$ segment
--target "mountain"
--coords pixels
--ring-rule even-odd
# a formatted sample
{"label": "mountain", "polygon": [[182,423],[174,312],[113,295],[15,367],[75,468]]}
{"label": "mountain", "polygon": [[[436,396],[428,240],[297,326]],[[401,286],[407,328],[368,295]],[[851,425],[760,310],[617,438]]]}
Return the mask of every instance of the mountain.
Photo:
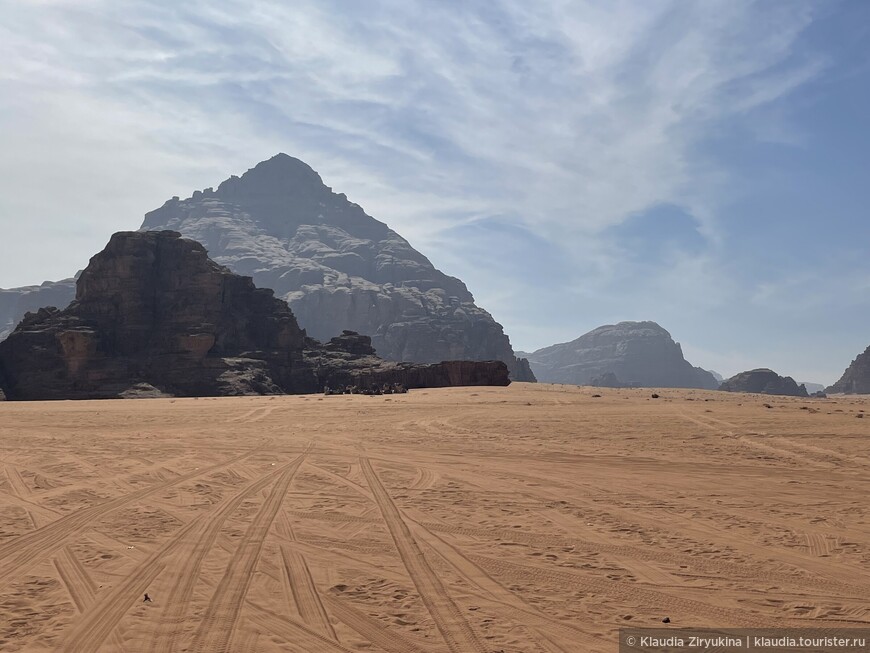
{"label": "mountain", "polygon": [[674,341],[666,330],[654,322],[626,322],[602,326],[570,342],[550,346],[531,353],[517,352],[519,356],[527,357],[537,380],[544,382],[589,385],[595,382],[627,386],[676,387],[714,389],[719,386],[712,374],[685,361],[680,345]]}
{"label": "mountain", "polygon": [[719,389],[723,391],[735,392],[758,393],[762,394],[807,397],[808,393],[805,386],[797,384],[792,377],[783,377],[768,368],[760,368],[754,370],[742,372],[724,381]]}
{"label": "mountain", "polygon": [[870,394],[870,347],[869,347],[855,359],[846,370],[840,379],[826,390],[829,393],[864,394]]}
{"label": "mountain", "polygon": [[252,276],[257,286],[275,289],[276,295],[286,300],[309,335],[324,340],[348,329],[371,336],[378,354],[389,360],[423,362],[459,359],[505,361],[515,380],[535,380],[526,363],[516,360],[507,335],[489,313],[475,305],[473,296],[461,280],[444,274],[397,233],[324,184],[319,175],[305,163],[283,153],[259,164],[240,177],[233,176],[214,189],[199,190],[185,200],[174,198],[145,216],[142,230],[173,229],[204,244],[213,259],[240,274]]}
{"label": "mountain", "polygon": [[714,378],[717,382],[718,383],[720,384],[725,380],[723,376],[719,373],[713,370],[707,370]]}
{"label": "mountain", "polygon": [[9,337],[0,344],[0,382],[8,400],[105,398],[149,395],[198,396],[252,394],[309,393],[340,385],[427,387],[454,385],[508,385],[508,369],[502,361],[479,362],[459,361],[425,364],[385,362],[374,355],[370,338],[347,331],[325,345],[305,335],[286,302],[275,298],[272,290],[256,288],[250,278],[237,275],[209,259],[204,246],[170,231],[152,232],[123,232],[114,235],[105,249],[94,257],[77,281],[76,300],[63,311],[48,307],[26,315]]}
{"label": "mountain", "polygon": [[[363,209],[325,185],[318,174],[304,162],[281,153],[239,176],[232,176],[214,189],[199,190],[183,201],[176,196],[145,216],[141,230],[174,230],[205,245],[211,258],[239,274],[251,276],[258,287],[269,288],[289,303],[301,326],[312,336],[323,341],[348,330],[370,335],[379,355],[389,360],[429,363],[445,360],[503,360],[509,367],[513,380],[535,381],[527,362],[516,358],[501,325],[476,303],[462,280],[444,274],[397,233],[365,213]],[[74,297],[73,283],[64,282],[54,290],[35,292],[32,288],[8,290],[6,299],[0,298],[0,330],[10,330],[27,311],[44,305],[66,306]]]}

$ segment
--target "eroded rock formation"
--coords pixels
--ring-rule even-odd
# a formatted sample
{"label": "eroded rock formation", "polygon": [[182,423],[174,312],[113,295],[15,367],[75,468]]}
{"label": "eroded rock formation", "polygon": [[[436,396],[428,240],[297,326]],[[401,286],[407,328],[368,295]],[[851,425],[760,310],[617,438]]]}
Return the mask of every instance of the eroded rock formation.
{"label": "eroded rock formation", "polygon": [[754,370],[742,372],[724,381],[719,388],[721,391],[756,393],[765,394],[807,397],[808,393],[804,385],[800,385],[791,377],[783,377],[768,368],[760,368]]}
{"label": "eroded rock formation", "polygon": [[680,345],[674,341],[666,330],[654,322],[626,322],[597,328],[571,342],[553,345],[528,354],[517,352],[521,356],[527,357],[538,380],[543,382],[588,385],[617,383],[621,386],[672,387],[714,389],[719,385],[712,374],[687,362],[684,357]]}
{"label": "eroded rock formation", "polygon": [[346,331],[323,345],[309,339],[304,354],[306,366],[315,373],[317,388],[351,386],[364,388],[394,384],[410,388],[489,385],[507,385],[509,381],[506,365],[501,361],[446,361],[435,364],[420,364],[404,362],[386,362],[377,357],[370,337],[350,331]]}
{"label": "eroded rock formation", "polygon": [[[527,361],[516,358],[502,326],[477,304],[462,280],[444,274],[397,233],[365,213],[363,209],[325,185],[319,175],[305,163],[282,153],[239,176],[232,176],[213,190],[196,191],[188,199],[173,198],[146,216],[141,230],[174,230],[205,245],[211,258],[239,274],[251,276],[258,287],[269,288],[289,303],[301,326],[313,337],[324,341],[348,329],[371,336],[379,355],[388,360],[429,363],[445,360],[503,360],[509,367],[513,380],[535,381]],[[0,340],[7,336],[27,311],[50,305],[64,307],[76,296],[73,280],[0,291]]]}
{"label": "eroded rock formation", "polygon": [[827,393],[866,394],[870,394],[870,347],[869,347],[855,359],[846,370],[840,379],[826,390]]}
{"label": "eroded rock formation", "polygon": [[172,229],[204,244],[212,259],[240,274],[252,276],[257,287],[272,288],[277,296],[285,299],[309,335],[323,341],[347,329],[371,336],[378,354],[388,360],[422,362],[449,360],[501,360],[507,363],[515,380],[535,380],[527,363],[517,360],[501,325],[475,303],[464,282],[443,273],[397,233],[324,184],[319,175],[304,162],[281,153],[238,177],[234,176],[220,184],[216,190],[196,191],[189,199],[174,198],[145,216],[142,230]]}
{"label": "eroded rock formation", "polygon": [[273,290],[256,288],[251,279],[234,274],[210,259],[202,245],[171,231],[116,233],[103,251],[95,256],[77,281],[76,300],[65,310],[48,307],[29,314],[0,346],[0,377],[8,399],[52,399],[166,395],[183,396],[316,392],[331,382],[357,385],[399,383],[411,388],[453,385],[508,385],[508,369],[502,362],[449,362],[427,365],[389,363],[375,356],[369,338],[346,332],[325,346],[305,335],[285,301],[274,298]]}

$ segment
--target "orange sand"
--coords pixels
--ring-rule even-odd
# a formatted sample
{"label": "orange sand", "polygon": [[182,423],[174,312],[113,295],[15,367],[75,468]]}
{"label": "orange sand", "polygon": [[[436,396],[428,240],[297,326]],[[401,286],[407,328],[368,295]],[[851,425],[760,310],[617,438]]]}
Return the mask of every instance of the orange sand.
{"label": "orange sand", "polygon": [[870,397],[811,400],[692,391],[615,390],[515,384],[509,388],[421,390],[397,396],[282,397],[0,404],[0,651],[232,651],[505,653],[615,651],[618,626],[657,626],[668,615],[674,626],[786,626],[855,627],[870,624],[870,419],[855,419],[858,410],[870,410]]}

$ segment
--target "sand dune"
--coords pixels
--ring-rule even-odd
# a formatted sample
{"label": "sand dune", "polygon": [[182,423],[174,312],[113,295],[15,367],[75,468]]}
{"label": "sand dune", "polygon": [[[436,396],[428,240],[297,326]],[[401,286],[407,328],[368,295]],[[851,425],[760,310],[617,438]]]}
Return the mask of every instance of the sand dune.
{"label": "sand dune", "polygon": [[870,626],[870,512],[870,420],[855,417],[870,406],[867,398],[792,399],[691,391],[611,390],[516,383],[508,388],[421,390],[387,397],[321,396],[0,404],[0,651],[235,652],[252,651],[442,653],[614,651],[619,626],[657,626],[668,615],[674,626]]}

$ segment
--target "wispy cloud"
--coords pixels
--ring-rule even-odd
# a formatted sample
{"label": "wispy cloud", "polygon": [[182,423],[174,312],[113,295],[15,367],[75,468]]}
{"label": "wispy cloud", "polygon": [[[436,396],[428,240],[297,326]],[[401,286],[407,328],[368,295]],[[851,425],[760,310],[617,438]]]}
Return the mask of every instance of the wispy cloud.
{"label": "wispy cloud", "polygon": [[[742,2],[567,3],[556,0],[531,4],[506,0],[495,3],[423,3],[257,2],[49,2],[8,5],[2,35],[5,85],[9,90],[41,92],[40,103],[80,103],[95,127],[107,121],[105,136],[138,139],[147,157],[177,145],[178,157],[191,150],[189,167],[202,168],[204,151],[237,170],[255,152],[292,148],[329,167],[335,162],[348,179],[332,179],[350,187],[360,170],[383,181],[377,194],[360,194],[367,206],[402,205],[406,192],[450,196],[485,206],[488,213],[513,216],[555,235],[592,232],[660,201],[694,205],[703,217],[711,212],[692,190],[701,182],[691,151],[700,130],[708,123],[774,100],[818,71],[820,61],[790,61],[792,43],[812,17],[809,5]],[[390,218],[407,232],[418,230],[398,209]],[[130,116],[131,125],[119,124],[118,116]]]}
{"label": "wispy cloud", "polygon": [[[4,16],[0,31],[0,224],[19,243],[40,242],[45,252],[6,251],[0,257],[0,282],[8,285],[70,274],[117,229],[137,227],[142,214],[169,196],[212,185],[281,150],[307,160],[328,182],[399,231],[449,272],[466,276],[485,306],[517,325],[524,322],[513,298],[531,287],[520,265],[483,267],[467,261],[506,234],[521,258],[521,244],[534,240],[527,261],[559,260],[560,283],[581,301],[606,306],[615,292],[644,307],[651,292],[659,304],[681,301],[701,312],[731,301],[736,290],[725,284],[704,285],[723,274],[722,234],[728,219],[721,209],[730,173],[703,145],[717,126],[771,106],[824,71],[828,59],[795,47],[817,12],[813,1],[774,3],[755,0],[570,2],[566,0],[441,2],[385,0],[373,2],[242,0],[171,2],[163,0],[1,2]],[[691,217],[704,245],[653,269],[633,268],[607,230],[660,205],[674,205]],[[525,345],[540,331],[519,326]],[[574,329],[571,318],[560,329]]]}

